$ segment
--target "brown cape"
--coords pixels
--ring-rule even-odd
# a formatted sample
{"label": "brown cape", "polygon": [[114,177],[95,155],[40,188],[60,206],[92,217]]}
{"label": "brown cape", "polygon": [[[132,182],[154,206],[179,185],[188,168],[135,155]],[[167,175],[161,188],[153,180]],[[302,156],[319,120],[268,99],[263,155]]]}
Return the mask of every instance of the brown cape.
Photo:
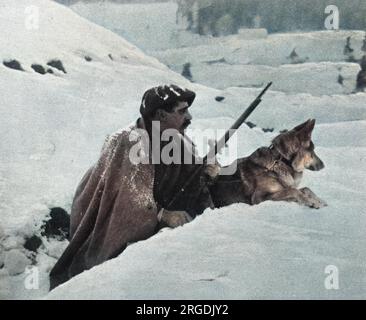
{"label": "brown cape", "polygon": [[[194,168],[190,166],[175,165],[170,167],[156,166],[160,184],[155,182],[155,193],[154,189],[155,167],[152,163],[142,164],[135,164],[130,161],[129,155],[131,148],[139,143],[142,149],[144,141],[136,130],[140,128],[137,123],[122,130],[107,138],[97,163],[87,171],[77,188],[71,210],[70,237],[70,243],[50,273],[50,288],[52,289],[76,275],[94,266],[119,255],[126,247],[130,243],[146,239],[154,234],[157,230],[158,220],[157,221],[158,206],[153,193],[160,198],[164,198],[162,187],[172,186],[177,187]],[[202,206],[202,196],[207,199],[207,192],[195,192],[195,198],[201,200],[201,206],[198,211],[200,214],[211,202],[206,200]],[[190,206],[194,209],[194,201],[190,200]],[[168,195],[176,190],[168,190]],[[193,183],[196,189],[199,183]],[[131,132],[134,139],[130,141]],[[184,166],[186,170],[179,170]]]}

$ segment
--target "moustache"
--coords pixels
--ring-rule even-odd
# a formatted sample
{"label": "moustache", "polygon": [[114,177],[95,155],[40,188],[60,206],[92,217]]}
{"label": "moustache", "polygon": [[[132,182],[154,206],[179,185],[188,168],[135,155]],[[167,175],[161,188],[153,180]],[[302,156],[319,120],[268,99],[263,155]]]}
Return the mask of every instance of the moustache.
{"label": "moustache", "polygon": [[183,128],[187,128],[191,123],[191,121],[185,121],[182,126]]}

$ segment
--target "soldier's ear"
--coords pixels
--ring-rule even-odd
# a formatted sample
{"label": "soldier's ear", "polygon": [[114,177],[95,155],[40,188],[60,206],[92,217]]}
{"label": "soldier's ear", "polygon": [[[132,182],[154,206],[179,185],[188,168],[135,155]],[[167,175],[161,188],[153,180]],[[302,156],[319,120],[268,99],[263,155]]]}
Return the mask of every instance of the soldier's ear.
{"label": "soldier's ear", "polygon": [[159,120],[165,120],[167,117],[166,111],[162,109],[157,109],[156,114],[156,118]]}

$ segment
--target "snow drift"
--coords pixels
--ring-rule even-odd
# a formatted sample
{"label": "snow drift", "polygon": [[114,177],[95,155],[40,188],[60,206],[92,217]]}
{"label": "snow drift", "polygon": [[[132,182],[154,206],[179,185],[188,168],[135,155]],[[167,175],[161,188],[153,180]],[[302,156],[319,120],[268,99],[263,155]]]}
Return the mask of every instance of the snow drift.
{"label": "snow drift", "polygon": [[[178,73],[182,73],[185,64],[190,63],[193,81],[215,88],[222,89],[232,86],[255,87],[261,86],[272,79],[276,79],[272,89],[289,93],[302,92],[314,95],[351,93],[355,90],[357,73],[361,70],[358,64],[344,63],[348,57],[343,54],[347,36],[351,37],[351,46],[354,51],[353,55],[356,60],[361,58],[363,54],[361,47],[365,32],[354,30],[322,31],[302,33],[298,32],[272,34],[263,37],[263,29],[243,29],[237,34],[224,37],[201,36],[184,31],[184,25],[176,25],[177,5],[170,2],[139,5],[128,4],[120,5],[108,2],[96,3],[89,3],[79,2],[69,7],[79,14],[125,37],[130,41],[142,48],[149,54],[155,57]],[[298,56],[292,60],[290,56],[294,50]],[[254,35],[249,39],[249,35]]]}
{"label": "snow drift", "polygon": [[[298,93],[295,87],[291,94],[275,91],[269,91],[250,120],[259,126],[253,129],[243,126],[237,134],[239,156],[247,155],[261,145],[268,145],[279,130],[293,126],[309,118],[318,119],[313,136],[317,151],[327,168],[317,173],[307,172],[303,183],[328,202],[329,207],[316,211],[293,204],[268,202],[252,207],[240,203],[218,210],[208,210],[192,223],[174,230],[164,230],[155,237],[131,245],[120,256],[78,276],[49,294],[48,298],[247,298],[365,298],[365,241],[364,190],[366,116],[365,93],[317,95],[310,93]],[[0,298],[36,298],[45,296],[48,289],[48,273],[67,243],[42,237],[43,243],[35,257],[23,248],[25,238],[39,232],[39,227],[52,207],[59,206],[69,211],[75,187],[88,167],[97,160],[105,136],[135,120],[143,92],[149,87],[166,83],[174,83],[188,87],[198,94],[192,109],[194,128],[227,128],[259,92],[259,88],[239,88],[229,80],[224,90],[214,89],[190,82],[115,34],[82,18],[69,9],[48,0],[20,0],[16,2],[6,0],[1,2],[0,19],[0,61],[16,59],[25,71],[15,70],[0,64],[0,83],[2,90],[0,128],[2,139],[0,146]],[[316,38],[303,46],[310,52],[319,41],[332,52],[332,41],[324,43],[321,33],[276,36],[285,42],[297,38]],[[324,286],[325,268],[334,264],[339,270],[340,290],[326,290]],[[40,280],[39,290],[26,290],[24,283],[27,273],[21,271],[30,266],[38,267]],[[28,30],[24,24],[24,16],[28,7],[39,8],[39,28]],[[237,42],[238,51],[255,52],[264,44],[251,40]],[[277,55],[263,49],[251,63],[262,64],[260,59],[269,61]],[[319,69],[319,61],[340,61],[329,56],[319,59],[314,53],[309,62]],[[39,74],[32,67],[32,63],[51,69],[53,73]],[[52,60],[61,60],[65,73],[47,64]],[[273,133],[264,133],[261,128],[274,128]],[[217,95],[225,98],[220,103],[214,99]]]}

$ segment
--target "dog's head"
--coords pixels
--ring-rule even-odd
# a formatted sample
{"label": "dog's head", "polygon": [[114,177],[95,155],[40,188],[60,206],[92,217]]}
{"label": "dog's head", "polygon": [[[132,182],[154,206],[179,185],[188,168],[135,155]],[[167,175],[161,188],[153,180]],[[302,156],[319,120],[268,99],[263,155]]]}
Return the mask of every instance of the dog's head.
{"label": "dog's head", "polygon": [[294,170],[298,172],[301,172],[306,169],[318,171],[324,168],[324,164],[320,158],[314,153],[314,145],[310,138],[315,125],[315,119],[310,119],[287,132],[282,133],[273,139],[272,143],[274,147],[286,160],[290,162]]}

